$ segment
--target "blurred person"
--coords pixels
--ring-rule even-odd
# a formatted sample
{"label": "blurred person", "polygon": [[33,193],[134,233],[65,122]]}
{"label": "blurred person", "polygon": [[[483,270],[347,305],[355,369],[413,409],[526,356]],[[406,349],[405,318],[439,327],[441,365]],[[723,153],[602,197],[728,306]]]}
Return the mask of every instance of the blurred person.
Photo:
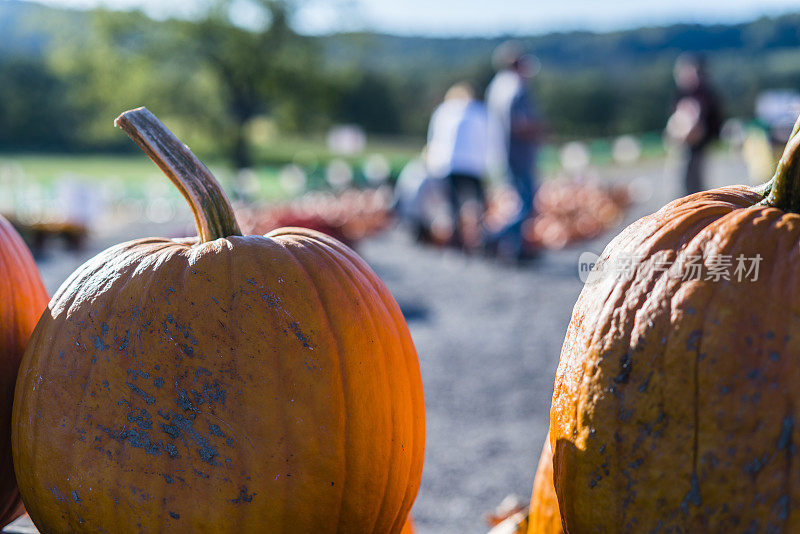
{"label": "blurred person", "polygon": [[703,190],[703,169],[706,148],[711,142],[719,137],[722,121],[718,97],[707,81],[705,63],[702,57],[683,53],[676,61],[673,73],[676,86],[676,93],[673,112],[668,121],[666,129],[667,136],[682,147],[684,154],[684,190],[687,195]]}
{"label": "blurred person", "polygon": [[486,91],[486,99],[489,111],[497,125],[503,154],[501,169],[518,198],[519,206],[516,214],[500,229],[487,235],[487,246],[490,251],[496,252],[503,257],[523,259],[527,253],[523,247],[522,227],[525,221],[534,215],[534,198],[537,187],[537,179],[535,170],[537,147],[543,132],[543,126],[536,107],[528,91],[528,82],[539,70],[538,60],[533,56],[524,53],[521,47],[515,42],[510,41],[500,45],[493,54],[493,64],[497,72]]}
{"label": "blurred person", "polygon": [[420,156],[409,161],[401,171],[396,182],[394,191],[395,199],[393,210],[399,218],[409,229],[417,242],[428,243],[436,241],[434,226],[438,205],[446,203],[443,182],[442,178],[435,179],[430,176],[425,164],[425,155],[428,149],[424,148]]}
{"label": "blurred person", "polygon": [[[480,240],[480,226],[487,205],[483,183],[489,159],[489,120],[485,105],[476,99],[473,88],[463,81],[452,86],[447,92],[442,103],[434,110],[429,123],[426,163],[428,171],[433,178],[444,178],[447,185],[452,219],[452,244],[464,248],[471,248],[480,244],[473,241]],[[475,230],[471,239],[465,237],[465,208],[469,202],[474,207],[473,220]]]}

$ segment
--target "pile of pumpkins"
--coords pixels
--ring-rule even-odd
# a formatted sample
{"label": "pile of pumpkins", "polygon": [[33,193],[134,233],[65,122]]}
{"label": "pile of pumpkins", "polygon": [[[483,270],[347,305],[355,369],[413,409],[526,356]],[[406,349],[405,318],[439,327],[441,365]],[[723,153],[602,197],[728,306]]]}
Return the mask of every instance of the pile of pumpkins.
{"label": "pile of pumpkins", "polygon": [[[580,241],[594,238],[620,223],[631,200],[627,186],[603,183],[595,179],[556,179],[543,181],[535,196],[535,216],[526,221],[522,229],[525,246],[535,250],[542,249],[560,249]],[[518,201],[515,193],[507,189],[500,189],[490,194],[485,221],[488,230],[499,230],[518,210]]]}
{"label": "pile of pumpkins", "polygon": [[361,190],[353,188],[339,192],[323,191],[314,191],[288,202],[258,207],[243,207],[238,210],[237,216],[244,234],[263,234],[282,227],[301,227],[315,230],[333,237],[349,246],[354,246],[361,240],[371,236],[388,227],[391,222],[392,196],[388,186]]}
{"label": "pile of pumpkins", "polygon": [[[122,114],[116,121],[182,191],[194,214],[199,236],[193,239],[141,239],[112,247],[80,267],[49,301],[29,252],[9,224],[0,220],[0,328],[3,394],[0,398],[0,507],[4,523],[22,512],[22,501],[41,532],[307,532],[410,533],[414,525],[408,516],[420,485],[425,439],[424,404],[418,359],[402,314],[383,283],[355,253],[330,237],[294,227],[259,236],[242,236],[231,205],[209,171],[147,110],[140,108]],[[800,320],[800,121],[772,180],[761,188],[727,187],[682,198],[631,225],[609,244],[583,289],[570,322],[555,381],[549,433],[540,459],[528,516],[516,513],[504,532],[800,532],[797,445],[800,441]],[[721,275],[720,257],[750,260],[750,270]],[[612,267],[635,257],[634,269],[622,274]]]}

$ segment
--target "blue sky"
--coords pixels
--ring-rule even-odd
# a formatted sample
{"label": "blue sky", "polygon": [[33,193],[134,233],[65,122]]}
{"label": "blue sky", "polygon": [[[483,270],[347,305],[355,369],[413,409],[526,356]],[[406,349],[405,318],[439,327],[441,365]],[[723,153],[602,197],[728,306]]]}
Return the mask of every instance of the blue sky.
{"label": "blue sky", "polygon": [[[320,33],[338,30],[368,29],[394,33],[418,35],[494,35],[508,33],[526,34],[578,29],[603,31],[649,25],[661,25],[677,22],[733,22],[747,20],[763,15],[773,15],[800,10],[796,0],[611,0],[431,0],[306,0],[297,20],[298,29],[307,33]],[[198,9],[204,0],[38,0],[46,4],[76,7],[90,7],[100,4],[115,8],[142,8],[153,16],[187,15]]]}

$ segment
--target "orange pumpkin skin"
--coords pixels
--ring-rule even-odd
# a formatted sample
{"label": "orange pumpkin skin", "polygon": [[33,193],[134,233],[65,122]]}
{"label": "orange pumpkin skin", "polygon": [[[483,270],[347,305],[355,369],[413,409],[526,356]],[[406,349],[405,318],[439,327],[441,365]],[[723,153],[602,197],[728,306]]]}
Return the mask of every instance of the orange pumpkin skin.
{"label": "orange pumpkin skin", "polygon": [[536,473],[534,483],[528,518],[528,527],[526,531],[529,534],[563,534],[563,531],[557,498],[553,481],[553,457],[550,445],[549,433],[545,440]]}
{"label": "orange pumpkin skin", "polygon": [[416,534],[415,522],[412,515],[410,513],[406,522],[402,529],[400,534]]}
{"label": "orange pumpkin skin", "polygon": [[23,513],[23,508],[17,487],[11,455],[11,418],[14,387],[20,362],[27,342],[49,298],[33,258],[19,235],[5,218],[0,215],[0,527]]}
{"label": "orange pumpkin skin", "polygon": [[141,108],[123,113],[116,122],[172,180],[192,207],[199,236],[198,240],[142,239],[112,247],[85,264],[62,285],[36,327],[21,364],[14,403],[12,445],[20,490],[34,524],[43,532],[214,532],[285,532],[398,533],[403,529],[421,481],[426,420],[418,359],[401,311],[383,283],[355,253],[337,241],[315,231],[287,228],[262,236],[242,236],[229,200],[207,168],[148,110]]}
{"label": "orange pumpkin skin", "polygon": [[401,312],[383,283],[354,252],[332,239],[313,231],[282,229],[263,236],[229,237],[198,245],[165,239],[141,239],[113,247],[82,266],[57,292],[32,337],[18,381],[14,415],[15,461],[24,499],[37,527],[46,532],[324,532],[400,532],[419,488],[423,460],[424,412],[419,363]]}
{"label": "orange pumpkin skin", "polygon": [[[800,440],[800,389],[800,321],[796,320],[800,295],[800,215],[757,205],[763,196],[746,187],[727,187],[679,199],[628,227],[610,243],[576,304],[559,362],[551,413],[551,444],[554,452],[555,486],[565,527],[568,532],[645,532],[800,531],[800,464],[793,457]],[[759,277],[716,281],[707,279],[715,257],[733,257],[732,275],[739,257],[761,257]],[[627,277],[606,267],[635,258],[636,276]],[[694,256],[703,256],[701,276],[691,273],[688,266]],[[665,273],[654,266],[671,265]]]}

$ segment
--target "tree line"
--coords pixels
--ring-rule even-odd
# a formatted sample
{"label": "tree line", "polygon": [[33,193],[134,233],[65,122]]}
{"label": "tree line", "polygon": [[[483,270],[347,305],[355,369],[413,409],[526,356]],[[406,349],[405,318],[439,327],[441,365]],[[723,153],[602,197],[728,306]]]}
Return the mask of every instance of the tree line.
{"label": "tree line", "polygon": [[[126,150],[130,146],[108,126],[119,111],[145,103],[201,152],[225,157],[240,168],[253,163],[249,137],[255,121],[265,119],[278,131],[305,134],[324,132],[332,123],[355,123],[374,134],[422,136],[429,114],[450,84],[467,79],[481,91],[491,78],[490,52],[504,38],[442,39],[403,37],[362,33],[313,37],[298,34],[291,26],[294,4],[287,0],[257,0],[261,22],[242,27],[231,22],[231,0],[215,0],[201,17],[156,21],[139,12],[97,11],[82,13],[53,10],[11,1],[0,12],[0,30],[6,27],[8,39],[0,48],[0,150]],[[655,131],[664,126],[672,96],[671,68],[675,57],[685,49],[705,54],[728,115],[749,116],[757,93],[766,88],[800,88],[800,14],[742,24],[722,26],[680,25],[601,34],[582,32],[562,33],[521,39],[541,60],[543,68],[532,87],[544,116],[557,136],[583,138]],[[31,31],[20,35],[12,20],[27,9]]]}

